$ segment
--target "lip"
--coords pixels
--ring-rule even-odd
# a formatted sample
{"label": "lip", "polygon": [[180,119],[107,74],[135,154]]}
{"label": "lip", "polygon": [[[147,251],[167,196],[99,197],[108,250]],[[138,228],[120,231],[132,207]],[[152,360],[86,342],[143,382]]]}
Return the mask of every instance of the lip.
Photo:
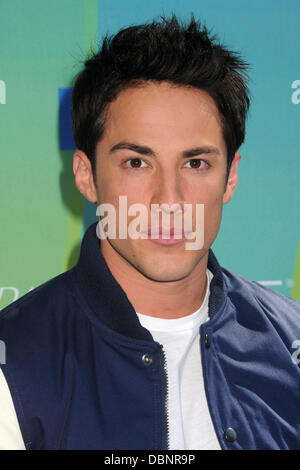
{"label": "lip", "polygon": [[185,238],[185,237],[180,239],[176,238],[170,236],[170,238],[162,238],[162,235],[159,235],[159,238],[153,239],[155,238],[150,238],[150,241],[159,245],[166,246],[172,246],[177,245],[183,242]]}
{"label": "lip", "polygon": [[181,243],[187,239],[184,232],[176,230],[172,228],[171,227],[169,231],[163,229],[153,230],[152,233],[150,229],[148,232],[143,232],[144,235],[152,242],[160,245],[167,246],[173,246],[178,244]]}

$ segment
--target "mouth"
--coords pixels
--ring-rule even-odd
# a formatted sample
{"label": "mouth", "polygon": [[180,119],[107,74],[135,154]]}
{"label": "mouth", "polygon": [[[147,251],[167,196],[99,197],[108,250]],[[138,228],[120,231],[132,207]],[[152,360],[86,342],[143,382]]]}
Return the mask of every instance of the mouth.
{"label": "mouth", "polygon": [[185,232],[173,227],[168,230],[163,228],[157,229],[148,230],[148,232],[141,232],[143,237],[144,238],[148,239],[152,242],[160,245],[167,246],[173,246],[181,243],[186,240],[187,240],[187,236]]}

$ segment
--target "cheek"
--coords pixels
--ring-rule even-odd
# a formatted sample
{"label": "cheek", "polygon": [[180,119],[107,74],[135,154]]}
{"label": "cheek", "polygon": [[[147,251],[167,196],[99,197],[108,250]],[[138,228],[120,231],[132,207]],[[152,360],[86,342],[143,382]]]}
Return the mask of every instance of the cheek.
{"label": "cheek", "polygon": [[200,203],[204,204],[204,230],[206,234],[210,233],[213,237],[217,232],[220,225],[222,215],[223,201],[223,194],[222,187],[220,191],[220,185],[217,186],[214,185],[210,186],[205,186],[202,191],[198,191],[197,197],[197,201],[195,201],[195,197],[193,197],[194,202],[200,204]]}
{"label": "cheek", "polygon": [[221,191],[216,192],[218,193],[215,192],[208,197],[206,198],[205,205],[205,215],[207,219],[214,219],[219,218],[222,212],[223,202],[223,192]]}
{"label": "cheek", "polygon": [[97,186],[103,202],[110,202],[114,204],[118,200],[119,196],[126,196],[127,198],[128,204],[138,203],[142,203],[147,200],[147,194],[146,185],[141,182],[141,178],[135,177],[130,179],[127,175],[115,170],[114,168],[106,168],[102,173],[99,168],[97,179]]}
{"label": "cheek", "polygon": [[221,223],[222,217],[223,204],[222,197],[223,193],[218,194],[220,195],[214,197],[207,202],[204,209],[204,222],[205,244],[207,246],[211,246],[215,239],[219,231]]}
{"label": "cheek", "polygon": [[224,189],[222,181],[218,178],[217,180],[208,181],[208,180],[204,181],[200,181],[198,185],[190,187],[189,196],[190,200],[194,203],[201,203],[205,205],[208,209],[215,210],[218,206],[222,204]]}

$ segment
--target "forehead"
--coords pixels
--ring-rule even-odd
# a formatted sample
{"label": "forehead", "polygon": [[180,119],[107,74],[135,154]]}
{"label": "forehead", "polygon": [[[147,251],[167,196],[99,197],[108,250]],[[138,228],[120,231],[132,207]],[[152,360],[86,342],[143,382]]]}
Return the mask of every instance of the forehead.
{"label": "forehead", "polygon": [[132,138],[151,139],[160,143],[172,140],[179,143],[188,139],[212,139],[218,141],[220,146],[224,144],[222,132],[221,119],[216,104],[210,95],[203,90],[171,84],[167,82],[145,82],[141,86],[128,88],[120,92],[116,99],[108,105],[105,124],[104,138],[111,141],[117,138]]}

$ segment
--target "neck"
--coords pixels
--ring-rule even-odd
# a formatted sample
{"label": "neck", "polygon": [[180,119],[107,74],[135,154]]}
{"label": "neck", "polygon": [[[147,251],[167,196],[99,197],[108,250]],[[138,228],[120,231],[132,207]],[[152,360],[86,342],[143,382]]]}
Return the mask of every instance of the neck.
{"label": "neck", "polygon": [[186,316],[194,312],[201,307],[206,294],[207,284],[207,276],[206,272],[208,257],[208,252],[204,255],[191,273],[183,279],[170,282],[161,282],[152,280],[146,277],[134,267],[115,250],[107,240],[101,240],[101,252],[112,274],[126,294],[135,311],[142,314],[160,318],[173,319]]}

